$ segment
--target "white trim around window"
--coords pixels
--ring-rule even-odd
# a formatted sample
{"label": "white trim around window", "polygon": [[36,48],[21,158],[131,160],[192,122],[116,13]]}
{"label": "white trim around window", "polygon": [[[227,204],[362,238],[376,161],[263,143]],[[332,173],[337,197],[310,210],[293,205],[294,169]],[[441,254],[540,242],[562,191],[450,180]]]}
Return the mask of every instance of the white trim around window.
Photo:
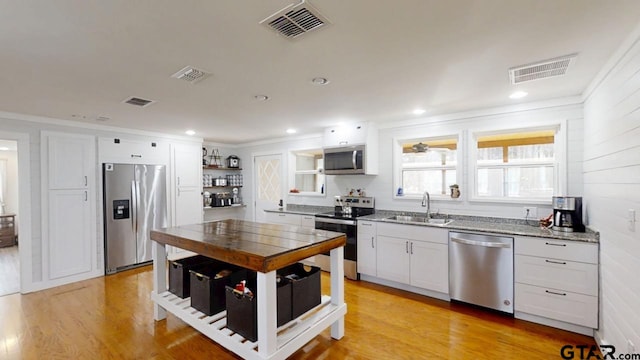
{"label": "white trim around window", "polygon": [[[467,164],[468,183],[467,190],[469,202],[528,204],[551,205],[551,195],[548,199],[534,198],[522,198],[492,197],[478,196],[477,191],[477,173],[478,169],[477,162],[477,155],[478,151],[477,142],[478,137],[489,135],[504,134],[519,132],[528,132],[542,130],[555,130],[554,141],[554,160],[551,162],[538,162],[534,165],[549,165],[554,167],[554,195],[562,194],[566,193],[568,177],[567,170],[567,120],[564,119],[549,121],[540,121],[525,127],[523,126],[508,128],[493,129],[487,128],[470,129],[468,138],[466,144],[468,150],[467,155],[468,160]],[[503,164],[499,166],[506,168],[514,165]]]}

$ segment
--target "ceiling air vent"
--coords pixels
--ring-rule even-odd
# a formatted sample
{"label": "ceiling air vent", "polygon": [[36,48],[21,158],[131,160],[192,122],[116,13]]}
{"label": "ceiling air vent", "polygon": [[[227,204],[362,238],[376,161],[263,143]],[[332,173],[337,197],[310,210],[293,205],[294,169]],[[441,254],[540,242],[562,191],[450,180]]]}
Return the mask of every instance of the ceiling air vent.
{"label": "ceiling air vent", "polygon": [[564,56],[515,67],[509,69],[509,75],[512,84],[517,84],[529,81],[565,75],[570,65],[575,61],[577,54],[572,54]]}
{"label": "ceiling air vent", "polygon": [[186,81],[190,83],[195,83],[202,80],[211,75],[212,74],[202,70],[200,70],[190,66],[187,66],[171,76],[171,77],[179,79]]}
{"label": "ceiling air vent", "polygon": [[148,100],[140,98],[134,97],[130,97],[125,100],[122,102],[129,104],[141,107],[145,107],[149,105],[155,101],[151,100]]}
{"label": "ceiling air vent", "polygon": [[259,22],[286,37],[292,39],[311,31],[319,28],[330,23],[328,19],[325,17],[309,3],[303,0],[297,4],[293,4],[286,7],[263,20]]}

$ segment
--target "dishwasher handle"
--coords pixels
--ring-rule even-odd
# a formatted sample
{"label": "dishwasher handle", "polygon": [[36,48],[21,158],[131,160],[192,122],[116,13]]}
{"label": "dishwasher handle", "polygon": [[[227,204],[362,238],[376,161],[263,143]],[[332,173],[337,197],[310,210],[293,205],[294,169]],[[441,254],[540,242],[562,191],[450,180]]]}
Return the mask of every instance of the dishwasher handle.
{"label": "dishwasher handle", "polygon": [[479,241],[459,238],[457,237],[452,237],[449,239],[453,242],[470,245],[477,246],[487,247],[500,248],[510,248],[512,244],[508,243],[498,242],[483,241]]}

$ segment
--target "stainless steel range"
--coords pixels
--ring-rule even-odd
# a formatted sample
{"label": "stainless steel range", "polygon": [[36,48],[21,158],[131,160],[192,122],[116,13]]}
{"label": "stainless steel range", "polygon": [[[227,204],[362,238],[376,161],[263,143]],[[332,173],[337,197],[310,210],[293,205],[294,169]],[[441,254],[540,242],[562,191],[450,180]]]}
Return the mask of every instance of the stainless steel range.
{"label": "stainless steel range", "polygon": [[[344,271],[347,278],[354,280],[359,280],[359,275],[357,272],[357,217],[368,215],[375,213],[374,197],[362,197],[338,196],[335,200],[335,207],[333,212],[318,214],[315,217],[315,228],[323,230],[342,232],[346,234],[347,242],[344,248]],[[316,256],[315,261],[317,266],[326,271],[330,271],[329,253]]]}

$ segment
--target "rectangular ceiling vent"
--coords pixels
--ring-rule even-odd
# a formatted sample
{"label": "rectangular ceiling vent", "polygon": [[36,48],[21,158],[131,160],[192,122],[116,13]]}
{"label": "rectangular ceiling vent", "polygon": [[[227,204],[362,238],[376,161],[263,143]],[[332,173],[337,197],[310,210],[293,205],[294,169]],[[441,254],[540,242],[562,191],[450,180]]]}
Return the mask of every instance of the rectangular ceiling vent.
{"label": "rectangular ceiling vent", "polygon": [[144,99],[136,97],[130,97],[122,101],[125,103],[141,107],[145,107],[155,102],[156,101]]}
{"label": "rectangular ceiling vent", "polygon": [[180,79],[186,81],[190,83],[195,83],[200,81],[210,76],[212,74],[205,71],[189,66],[187,66],[171,76],[173,78]]}
{"label": "rectangular ceiling vent", "polygon": [[565,75],[570,65],[575,61],[577,54],[572,54],[564,56],[515,67],[509,69],[509,74],[512,85],[530,81]]}
{"label": "rectangular ceiling vent", "polygon": [[293,4],[286,7],[263,20],[259,22],[287,38],[292,39],[311,31],[318,29],[325,25],[330,24],[329,20],[325,17],[309,3],[304,0],[302,0],[297,4]]}

